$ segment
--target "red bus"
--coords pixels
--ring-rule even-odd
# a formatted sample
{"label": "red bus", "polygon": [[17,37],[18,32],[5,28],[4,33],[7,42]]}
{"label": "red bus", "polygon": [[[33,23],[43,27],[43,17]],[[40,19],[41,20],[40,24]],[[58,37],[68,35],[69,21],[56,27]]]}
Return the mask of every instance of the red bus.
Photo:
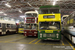
{"label": "red bus", "polygon": [[24,29],[24,36],[37,36],[38,32],[38,23],[37,25],[38,21],[38,12],[34,11],[29,11],[25,13],[25,17],[24,24],[25,22]]}

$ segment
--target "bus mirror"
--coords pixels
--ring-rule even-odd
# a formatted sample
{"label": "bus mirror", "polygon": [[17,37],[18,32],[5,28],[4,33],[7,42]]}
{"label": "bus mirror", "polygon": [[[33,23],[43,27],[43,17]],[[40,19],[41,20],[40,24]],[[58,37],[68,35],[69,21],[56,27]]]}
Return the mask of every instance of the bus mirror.
{"label": "bus mirror", "polygon": [[75,27],[75,24],[72,26]]}
{"label": "bus mirror", "polygon": [[60,23],[63,24],[63,22]]}

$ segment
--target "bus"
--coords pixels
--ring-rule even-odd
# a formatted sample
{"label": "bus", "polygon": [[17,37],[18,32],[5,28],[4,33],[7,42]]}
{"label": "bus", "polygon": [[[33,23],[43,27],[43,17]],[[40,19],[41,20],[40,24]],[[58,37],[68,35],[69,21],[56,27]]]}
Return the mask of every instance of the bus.
{"label": "bus", "polygon": [[47,40],[55,40],[60,41],[61,39],[61,19],[60,8],[57,4],[56,6],[49,5],[45,6],[41,6],[39,10],[38,21],[38,39]]}
{"label": "bus", "polygon": [[19,22],[18,26],[17,24],[18,28],[18,33],[23,34],[24,34],[24,22]]}
{"label": "bus", "polygon": [[38,23],[37,25],[38,21],[38,12],[34,11],[29,11],[25,13],[25,20],[24,25],[25,23],[24,28],[24,36],[37,36],[38,30]]}
{"label": "bus", "polygon": [[61,24],[62,28],[62,32],[64,28],[63,25],[63,21],[70,15],[63,15],[62,18]]}
{"label": "bus", "polygon": [[68,17],[70,15],[63,15],[62,17],[62,21],[63,23],[64,19]]}
{"label": "bus", "polygon": [[73,12],[65,19],[64,18],[63,24],[64,30],[62,31],[64,36],[68,38],[74,45],[75,43],[75,11]]}
{"label": "bus", "polygon": [[12,34],[16,33],[16,25],[15,21],[12,21],[0,20],[0,35],[5,35]]}

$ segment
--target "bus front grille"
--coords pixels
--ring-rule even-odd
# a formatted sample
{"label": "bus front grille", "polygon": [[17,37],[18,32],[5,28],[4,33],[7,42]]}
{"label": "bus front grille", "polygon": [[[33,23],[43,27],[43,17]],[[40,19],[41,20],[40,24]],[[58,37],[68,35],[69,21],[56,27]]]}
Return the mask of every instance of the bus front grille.
{"label": "bus front grille", "polygon": [[55,37],[55,34],[43,34],[43,37]]}

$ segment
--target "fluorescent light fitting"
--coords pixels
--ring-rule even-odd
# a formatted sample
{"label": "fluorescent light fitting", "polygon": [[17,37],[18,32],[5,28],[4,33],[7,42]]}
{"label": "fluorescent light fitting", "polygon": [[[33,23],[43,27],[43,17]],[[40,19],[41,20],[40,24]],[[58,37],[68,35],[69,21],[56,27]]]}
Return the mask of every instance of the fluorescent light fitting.
{"label": "fluorescent light fitting", "polygon": [[57,2],[53,2],[53,5],[57,4],[55,3]]}
{"label": "fluorescent light fitting", "polygon": [[0,13],[5,13],[1,11]]}
{"label": "fluorescent light fitting", "polygon": [[55,0],[57,1],[59,0]]}
{"label": "fluorescent light fitting", "polygon": [[28,2],[26,3],[30,6],[32,5]]}
{"label": "fluorescent light fitting", "polygon": [[21,16],[19,17],[24,18],[26,16]]}
{"label": "fluorescent light fitting", "polygon": [[19,10],[20,13],[23,13],[21,12],[23,11]]}
{"label": "fluorescent light fitting", "polygon": [[4,4],[8,7],[11,7],[8,3]]}
{"label": "fluorescent light fitting", "polygon": [[39,12],[37,10],[34,11]]}
{"label": "fluorescent light fitting", "polygon": [[3,14],[6,16],[8,14]]}

